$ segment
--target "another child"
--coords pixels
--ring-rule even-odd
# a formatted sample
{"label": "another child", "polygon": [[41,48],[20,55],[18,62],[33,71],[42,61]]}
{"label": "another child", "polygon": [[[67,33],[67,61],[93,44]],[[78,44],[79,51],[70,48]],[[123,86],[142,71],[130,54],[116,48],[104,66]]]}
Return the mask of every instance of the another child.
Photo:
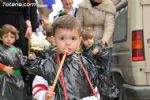
{"label": "another child", "polygon": [[50,47],[45,49],[46,50],[40,51],[36,51],[36,50],[31,52],[31,54],[29,55],[32,59],[33,58],[39,57],[44,59],[49,57],[50,56],[55,52],[56,52],[57,48],[56,50],[55,44],[54,37],[53,29],[52,28],[46,31],[46,37],[47,41],[52,45]]}
{"label": "another child", "polygon": [[24,97],[24,82],[20,72],[20,68],[21,68],[24,62],[23,59],[22,51],[14,46],[13,45],[15,41],[19,38],[18,35],[19,31],[13,26],[9,24],[4,24],[6,25],[3,25],[1,30],[0,31],[0,36],[2,43],[1,45],[0,43],[0,100],[25,100]]}
{"label": "another child", "polygon": [[108,50],[99,45],[95,43],[94,37],[92,32],[88,30],[84,30],[82,33],[82,48],[83,50],[82,55],[88,58],[89,60],[93,62],[100,75],[99,76],[101,80],[100,79],[101,85],[101,92],[100,90],[101,95],[101,99],[104,100],[104,96],[105,98],[107,97],[108,99],[105,100],[107,100],[111,100],[111,98],[117,97],[117,96],[119,92],[118,90],[113,83],[111,78],[109,78],[109,76],[105,73],[107,72],[107,68],[105,68],[109,66],[107,66],[108,60]]}
{"label": "another child", "polygon": [[82,50],[82,55],[86,57],[96,65],[100,66],[102,66],[97,68],[100,68],[101,73],[105,72],[106,70],[108,59],[108,51],[104,48],[103,48],[99,45],[95,43],[94,37],[92,31],[86,30],[85,29],[82,33],[82,41],[81,45],[83,52]]}
{"label": "another child", "polygon": [[[30,72],[41,76],[36,76],[36,77],[33,82],[33,97],[38,100],[48,100],[49,97],[54,99],[55,100],[77,100],[91,96],[96,95],[96,94],[93,87],[97,86],[99,91],[100,89],[100,85],[99,76],[94,66],[89,60],[82,56],[75,53],[75,50],[79,47],[81,40],[81,27],[80,22],[74,17],[69,15],[66,15],[59,17],[53,24],[54,37],[57,49],[57,52],[50,56],[48,59],[44,60],[39,60],[37,59],[35,63],[34,61],[31,67],[30,65]],[[60,78],[57,83],[56,87],[53,92],[53,88],[52,85],[54,80],[61,60],[65,49],[67,49],[68,50],[67,55],[62,68]],[[97,97],[96,100],[98,100]]]}

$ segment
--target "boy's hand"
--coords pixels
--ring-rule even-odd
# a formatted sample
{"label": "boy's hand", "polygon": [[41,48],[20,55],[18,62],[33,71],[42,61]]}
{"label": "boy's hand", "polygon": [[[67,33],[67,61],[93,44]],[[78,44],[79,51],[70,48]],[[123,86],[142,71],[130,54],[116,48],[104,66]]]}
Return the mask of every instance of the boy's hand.
{"label": "boy's hand", "polygon": [[9,78],[13,73],[13,67],[7,66],[6,65],[3,69],[3,71],[4,71],[8,74]]}
{"label": "boy's hand", "polygon": [[[46,94],[45,95],[45,100],[49,100],[49,99],[52,100],[53,97],[55,96],[55,93],[52,86],[49,86]],[[50,98],[51,98],[51,99],[50,99]]]}
{"label": "boy's hand", "polygon": [[34,52],[30,52],[29,57],[28,55],[28,59],[32,60],[36,59],[36,56]]}
{"label": "boy's hand", "polygon": [[104,40],[100,40],[100,45],[104,48],[106,48],[108,46],[108,42]]}
{"label": "boy's hand", "polygon": [[99,49],[98,48],[94,48],[92,52],[95,56],[99,51]]}

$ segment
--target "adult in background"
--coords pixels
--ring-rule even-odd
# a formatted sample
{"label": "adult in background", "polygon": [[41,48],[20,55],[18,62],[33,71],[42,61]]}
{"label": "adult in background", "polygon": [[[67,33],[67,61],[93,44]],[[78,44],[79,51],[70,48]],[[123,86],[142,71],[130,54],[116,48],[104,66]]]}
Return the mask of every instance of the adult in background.
{"label": "adult in background", "polygon": [[63,5],[63,7],[54,18],[55,19],[61,16],[65,15],[69,15],[76,16],[77,10],[77,8],[75,7],[73,7],[73,0],[61,0],[61,1]]}
{"label": "adult in background", "polygon": [[108,75],[111,75],[111,71],[110,67],[112,54],[112,45],[113,47],[112,36],[114,31],[115,23],[115,14],[116,10],[115,6],[112,1],[108,0],[84,0],[79,6],[78,10],[77,15],[76,17],[81,21],[82,27],[84,30],[88,30],[92,31],[93,34],[96,42],[101,44],[103,47],[108,49],[109,51],[109,58],[107,72]]}
{"label": "adult in background", "polygon": [[29,3],[35,4],[33,7],[31,4],[30,9],[30,19],[32,26],[32,31],[35,32],[36,32],[37,27],[38,29],[39,24],[39,20],[37,11],[38,9],[37,10],[37,5],[35,0],[28,0]]}
{"label": "adult in background", "polygon": [[[113,47],[112,36],[114,31],[115,23],[115,18],[116,8],[112,1],[108,0],[83,0],[83,1],[79,6],[76,17],[81,21],[82,27],[84,30],[88,30],[92,31],[93,34],[95,39],[96,43],[101,43],[99,44],[103,46],[102,47],[107,49],[109,52],[108,61],[108,65],[105,72],[107,77],[111,77],[111,69],[112,51],[112,45]],[[107,97],[103,96],[103,100],[112,100],[108,97]]]}

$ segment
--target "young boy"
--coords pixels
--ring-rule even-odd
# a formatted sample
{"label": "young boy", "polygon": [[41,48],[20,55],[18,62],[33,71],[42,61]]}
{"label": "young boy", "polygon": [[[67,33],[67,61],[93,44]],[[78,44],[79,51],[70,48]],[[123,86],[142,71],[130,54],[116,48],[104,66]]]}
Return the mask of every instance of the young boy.
{"label": "young boy", "polygon": [[104,48],[103,48],[99,45],[95,43],[94,37],[92,32],[88,30],[84,30],[83,32],[82,30],[82,41],[81,45],[82,49],[82,55],[86,57],[96,65],[101,66],[96,68],[100,68],[101,69],[101,73],[106,71],[107,64],[108,60],[108,51]]}
{"label": "young boy", "polygon": [[23,59],[22,51],[14,46],[13,47],[14,42],[18,39],[18,35],[19,31],[13,26],[9,24],[4,24],[6,25],[3,25],[1,30],[0,31],[0,36],[2,43],[1,45],[0,43],[0,100],[25,100],[24,97],[24,82],[22,77],[20,73],[20,69],[22,66],[24,62]]}
{"label": "young boy", "polygon": [[92,32],[88,30],[84,30],[82,33],[82,48],[83,50],[82,55],[86,57],[91,61],[93,62],[96,68],[99,72],[97,73],[101,74],[98,76],[101,77],[101,81],[100,79],[101,85],[101,92],[100,90],[101,95],[101,99],[104,100],[104,96],[105,98],[107,97],[108,99],[105,100],[107,100],[111,100],[111,98],[117,97],[117,96],[119,92],[117,88],[116,89],[112,81],[108,76],[106,73],[107,71],[106,67],[109,67],[107,66],[108,60],[108,50],[99,45],[95,43],[95,40]]}
{"label": "young boy", "polygon": [[[100,90],[100,86],[99,77],[97,71],[92,63],[82,56],[75,53],[75,50],[79,47],[81,40],[81,27],[80,22],[74,17],[69,15],[65,15],[60,17],[53,23],[53,25],[54,37],[57,49],[57,52],[50,56],[48,59],[44,60],[36,60],[30,67],[30,72],[34,73],[35,74],[40,75],[35,78],[33,82],[33,97],[38,100],[48,100],[49,97],[54,99],[55,100],[78,100],[84,98],[88,96],[93,96],[94,92],[93,87],[97,86],[99,91]],[[56,87],[53,92],[53,87],[51,87],[55,78],[59,66],[59,62],[60,62],[65,49],[67,49],[67,55],[62,68],[60,78],[57,83]]]}
{"label": "young boy", "polygon": [[50,47],[46,49],[41,53],[43,53],[43,57],[44,55],[46,59],[47,58],[52,55],[52,54],[56,52],[57,49],[56,48],[54,38],[54,33],[52,28],[46,31],[46,37],[47,41],[52,45]]}
{"label": "young boy", "polygon": [[47,49],[41,51],[33,50],[30,54],[29,56],[32,58],[40,57],[40,58],[44,59],[49,57],[50,56],[57,50],[55,46],[54,36],[53,29],[50,29],[46,31],[46,37],[47,41],[51,44],[49,48],[45,48]]}

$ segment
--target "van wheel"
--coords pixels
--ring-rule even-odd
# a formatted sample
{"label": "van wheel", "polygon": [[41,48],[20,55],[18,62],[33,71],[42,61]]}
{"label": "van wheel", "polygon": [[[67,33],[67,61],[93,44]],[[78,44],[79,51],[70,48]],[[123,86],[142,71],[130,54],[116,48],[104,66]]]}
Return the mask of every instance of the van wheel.
{"label": "van wheel", "polygon": [[117,87],[118,89],[119,87],[120,92],[119,97],[114,100],[129,100],[128,96],[127,95],[124,88],[123,89],[123,84],[125,84],[125,82],[121,75],[117,73],[114,73],[113,75],[113,79],[115,84]]}

